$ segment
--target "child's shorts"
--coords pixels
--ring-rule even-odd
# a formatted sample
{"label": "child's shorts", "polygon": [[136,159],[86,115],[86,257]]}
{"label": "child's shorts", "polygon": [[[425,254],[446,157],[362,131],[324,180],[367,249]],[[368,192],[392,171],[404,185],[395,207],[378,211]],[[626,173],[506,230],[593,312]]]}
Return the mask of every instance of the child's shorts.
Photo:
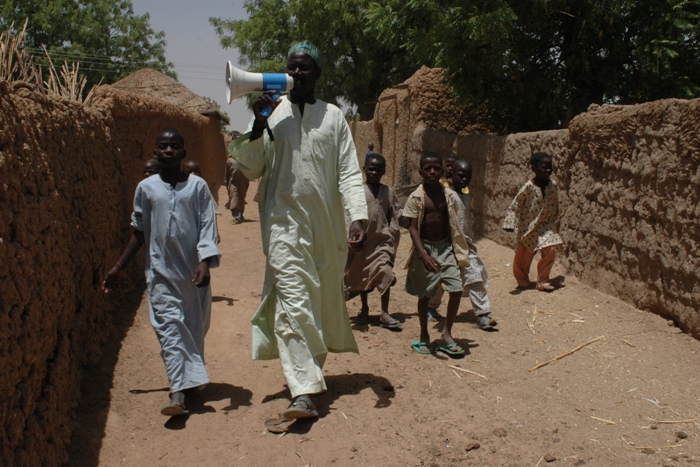
{"label": "child's shorts", "polygon": [[460,266],[458,266],[450,237],[438,242],[422,241],[423,246],[427,254],[437,261],[439,268],[437,274],[426,270],[418,252],[414,251],[407,276],[406,285],[406,293],[421,298],[434,296],[437,292],[439,285],[444,282],[446,292],[461,292],[463,288]]}

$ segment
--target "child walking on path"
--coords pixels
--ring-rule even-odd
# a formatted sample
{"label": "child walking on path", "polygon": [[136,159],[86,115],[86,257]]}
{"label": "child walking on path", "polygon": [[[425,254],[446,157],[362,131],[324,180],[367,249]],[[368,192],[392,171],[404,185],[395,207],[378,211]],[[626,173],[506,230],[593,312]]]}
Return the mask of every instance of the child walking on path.
{"label": "child walking on path", "polygon": [[473,242],[470,218],[471,197],[467,188],[471,181],[473,173],[472,165],[467,160],[456,160],[453,165],[453,186],[456,193],[461,202],[461,208],[458,212],[459,222],[467,238],[469,249],[469,266],[462,268],[462,274],[464,289],[468,294],[473,306],[477,327],[483,330],[493,330],[497,323],[490,315],[491,311],[490,301],[486,290],[488,279],[488,274],[485,266],[478,254],[477,249]]}
{"label": "child walking on path", "polygon": [[420,173],[424,181],[409,197],[404,208],[403,217],[410,219],[409,231],[412,239],[412,248],[404,267],[409,269],[406,282],[406,291],[410,294],[418,297],[418,311],[420,327],[420,340],[411,342],[412,348],[419,353],[432,353],[436,347],[431,343],[427,323],[427,309],[430,298],[436,294],[438,287],[444,283],[449,296],[447,314],[442,333],[445,343],[436,348],[451,355],[464,355],[465,351],[455,342],[451,334],[454,321],[458,311],[463,288],[460,268],[469,265],[467,240],[458,222],[459,198],[453,190],[444,187],[440,182],[440,177],[443,173],[441,157],[433,153],[426,153],[420,159]]}
{"label": "child walking on path", "polygon": [[362,305],[361,313],[354,318],[355,323],[364,324],[368,321],[369,308],[367,302],[367,294],[376,288],[381,296],[381,305],[380,326],[391,329],[400,328],[403,324],[390,316],[388,309],[390,298],[390,288],[396,281],[393,268],[400,237],[398,219],[401,214],[400,205],[391,188],[379,182],[385,173],[386,164],[383,155],[372,153],[366,157],[363,169],[366,176],[364,188],[368,209],[369,221],[366,228],[367,238],[366,247],[359,252],[349,251],[344,277],[346,298],[350,299],[360,293]]}
{"label": "child walking on path", "polygon": [[518,244],[513,264],[513,272],[518,285],[517,289],[525,289],[533,287],[529,277],[529,272],[532,261],[538,250],[541,254],[541,258],[537,266],[538,274],[536,285],[537,290],[550,292],[556,289],[550,282],[549,276],[556,257],[556,246],[564,243],[556,230],[556,222],[558,218],[558,186],[555,181],[550,179],[552,172],[552,157],[543,151],[531,155],[531,167],[535,174],[534,178],[525,183],[509,206],[502,227],[505,231],[515,231],[517,236]]}
{"label": "child walking on path", "polygon": [[204,338],[209,327],[211,310],[210,267],[218,267],[220,254],[216,244],[217,240],[215,216],[211,194],[205,181],[194,174],[188,175],[181,170],[180,165],[186,154],[183,136],[175,128],[167,128],[158,133],[154,154],[160,165],[160,173],[142,180],[136,188],[132,218],[133,236],[117,263],[107,274],[101,288],[107,293],[119,282],[123,269],[142,245],[146,245],[145,270],[148,290],[150,319],[161,346],[161,355],[164,361],[170,385],[171,401],[160,410],[163,415],[170,416],[188,414],[185,404],[185,390],[206,385],[209,381],[204,360]]}

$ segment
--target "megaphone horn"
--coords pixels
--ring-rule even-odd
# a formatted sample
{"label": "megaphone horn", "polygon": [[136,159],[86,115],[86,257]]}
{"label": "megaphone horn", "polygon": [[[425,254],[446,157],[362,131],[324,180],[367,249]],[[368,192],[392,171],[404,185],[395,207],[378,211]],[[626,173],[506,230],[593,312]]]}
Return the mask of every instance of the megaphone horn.
{"label": "megaphone horn", "polygon": [[[237,68],[228,60],[226,70],[226,96],[229,104],[236,98],[249,93],[269,91],[274,91],[273,100],[279,98],[280,93],[285,92],[293,87],[294,83],[292,77],[283,73],[253,73],[244,71]],[[272,109],[271,107],[263,111],[263,116],[268,116]],[[267,115],[264,114],[267,110]]]}

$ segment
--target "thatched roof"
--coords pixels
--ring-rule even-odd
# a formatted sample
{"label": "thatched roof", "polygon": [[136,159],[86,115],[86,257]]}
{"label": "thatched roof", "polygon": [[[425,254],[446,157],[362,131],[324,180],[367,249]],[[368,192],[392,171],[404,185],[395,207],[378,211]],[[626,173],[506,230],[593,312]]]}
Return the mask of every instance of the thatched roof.
{"label": "thatched roof", "polygon": [[161,99],[178,106],[183,107],[207,116],[212,116],[229,124],[231,120],[212,104],[203,98],[195,94],[176,80],[150,68],[145,68],[135,72],[113,84],[113,87],[133,93]]}

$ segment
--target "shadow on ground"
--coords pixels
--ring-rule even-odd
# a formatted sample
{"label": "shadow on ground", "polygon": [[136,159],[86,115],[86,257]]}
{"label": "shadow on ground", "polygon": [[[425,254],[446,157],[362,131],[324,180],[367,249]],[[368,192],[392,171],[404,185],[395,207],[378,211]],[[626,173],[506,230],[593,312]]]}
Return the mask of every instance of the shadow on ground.
{"label": "shadow on ground", "polygon": [[[304,434],[310,431],[314,423],[324,418],[333,410],[332,405],[339,398],[346,395],[355,395],[366,389],[371,389],[378,398],[374,406],[377,409],[389,407],[392,403],[391,399],[396,395],[394,387],[388,379],[373,374],[364,373],[360,374],[332,375],[324,377],[328,390],[321,394],[313,396],[313,402],[317,407],[319,418],[300,419],[290,424],[284,431],[296,434]],[[291,393],[286,389],[277,393],[265,396],[261,403],[265,403],[278,399],[288,399],[291,403]]]}
{"label": "shadow on ground", "polygon": [[225,383],[210,383],[202,390],[194,389],[186,392],[186,405],[190,414],[185,416],[178,416],[170,417],[164,424],[164,428],[172,430],[180,430],[186,428],[186,423],[190,416],[216,412],[215,408],[207,404],[208,402],[219,401],[228,399],[229,404],[221,410],[225,412],[235,410],[242,406],[251,406],[252,392],[248,389]]}
{"label": "shadow on ground", "polygon": [[113,314],[114,319],[112,332],[102,347],[102,355],[96,364],[85,367],[81,387],[81,397],[73,419],[73,430],[71,438],[71,444],[68,451],[69,459],[66,467],[93,467],[99,464],[99,455],[105,433],[105,426],[110,406],[110,390],[112,386],[114,372],[123,341],[133,322],[142,300],[143,293],[145,289],[145,281],[137,285],[132,291],[119,298],[118,305]]}

